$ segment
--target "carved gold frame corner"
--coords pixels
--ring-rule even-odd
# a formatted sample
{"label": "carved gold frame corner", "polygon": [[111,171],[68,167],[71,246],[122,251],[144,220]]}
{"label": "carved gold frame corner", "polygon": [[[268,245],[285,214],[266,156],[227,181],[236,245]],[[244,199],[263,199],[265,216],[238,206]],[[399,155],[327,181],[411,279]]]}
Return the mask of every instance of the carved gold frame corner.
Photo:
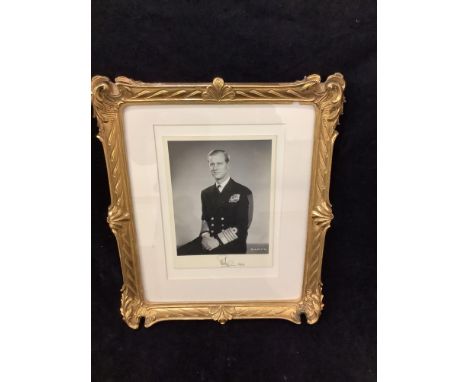
{"label": "carved gold frame corner", "polygon": [[[105,154],[111,197],[107,221],[117,240],[123,277],[121,301],[121,313],[125,322],[132,328],[137,329],[143,317],[145,328],[164,320],[212,319],[223,324],[230,319],[278,318],[300,323],[302,314],[306,315],[307,323],[312,324],[317,321],[323,308],[321,273],[325,235],[333,218],[329,197],[330,175],[334,142],[338,134],[335,130],[343,110],[345,82],[342,75],[338,73],[330,76],[322,83],[319,75],[310,75],[297,82],[272,84],[226,83],[220,78],[215,78],[212,83],[178,84],[145,83],[118,76],[113,83],[107,77],[99,76],[92,77],[92,102],[99,129],[98,138],[102,143]],[[228,104],[289,103],[314,104],[316,113],[306,248],[302,294],[298,300],[290,301],[225,302],[195,303],[153,303],[145,301],[141,279],[132,209],[121,112],[123,105],[139,103],[160,104],[213,103]]]}

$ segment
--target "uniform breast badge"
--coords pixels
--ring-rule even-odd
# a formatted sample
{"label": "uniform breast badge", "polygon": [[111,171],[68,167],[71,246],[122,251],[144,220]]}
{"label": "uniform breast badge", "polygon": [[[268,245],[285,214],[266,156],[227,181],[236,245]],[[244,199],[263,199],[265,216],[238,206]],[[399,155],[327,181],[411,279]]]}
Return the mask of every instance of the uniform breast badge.
{"label": "uniform breast badge", "polygon": [[229,203],[234,203],[238,202],[240,198],[240,194],[235,194],[231,195],[231,196],[229,200]]}

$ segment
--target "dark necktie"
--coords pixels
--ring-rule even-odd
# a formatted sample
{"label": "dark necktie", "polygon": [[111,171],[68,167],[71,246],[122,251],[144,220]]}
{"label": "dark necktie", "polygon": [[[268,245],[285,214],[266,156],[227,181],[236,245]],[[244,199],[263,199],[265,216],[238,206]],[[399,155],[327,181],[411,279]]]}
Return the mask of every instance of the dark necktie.
{"label": "dark necktie", "polygon": [[219,183],[217,186],[219,193],[221,193],[221,186]]}

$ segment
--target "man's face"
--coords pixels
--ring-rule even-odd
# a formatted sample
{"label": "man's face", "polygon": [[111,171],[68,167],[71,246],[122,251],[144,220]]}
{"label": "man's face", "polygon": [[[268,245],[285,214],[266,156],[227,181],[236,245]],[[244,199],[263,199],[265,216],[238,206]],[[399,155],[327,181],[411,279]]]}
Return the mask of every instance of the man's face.
{"label": "man's face", "polygon": [[224,154],[222,153],[217,153],[209,157],[209,167],[212,175],[216,180],[220,180],[224,178],[228,173],[229,169],[229,163],[226,163]]}

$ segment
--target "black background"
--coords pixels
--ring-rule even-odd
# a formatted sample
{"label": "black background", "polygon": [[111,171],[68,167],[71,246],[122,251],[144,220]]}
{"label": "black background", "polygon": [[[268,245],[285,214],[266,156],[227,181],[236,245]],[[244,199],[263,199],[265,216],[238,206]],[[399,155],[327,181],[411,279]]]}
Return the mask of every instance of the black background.
{"label": "black background", "polygon": [[322,278],[324,284],[325,310],[316,325],[297,325],[283,320],[261,320],[231,321],[223,326],[211,321],[176,321],[159,323],[148,329],[131,330],[122,320],[119,313],[121,278],[116,241],[106,223],[107,207],[110,203],[105,163],[101,144],[95,137],[97,132],[96,121],[92,121],[92,377],[97,381],[376,381],[376,3],[372,1],[211,1],[165,1],[97,0],[92,2],[92,73],[114,78],[120,75],[149,82],[209,82],[217,75],[229,82],[279,82],[294,81],[314,72],[323,77],[341,71],[347,83],[345,111],[338,128],[340,134],[335,144],[330,196],[335,217],[326,239]]}

